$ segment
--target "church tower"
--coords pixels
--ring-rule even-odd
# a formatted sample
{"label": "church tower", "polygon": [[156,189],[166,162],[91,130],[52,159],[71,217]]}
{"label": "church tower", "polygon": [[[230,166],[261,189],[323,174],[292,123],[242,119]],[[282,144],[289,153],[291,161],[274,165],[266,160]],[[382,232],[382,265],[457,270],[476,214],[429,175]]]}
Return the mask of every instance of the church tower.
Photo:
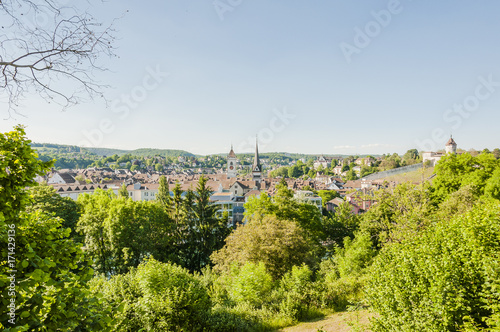
{"label": "church tower", "polygon": [[259,185],[262,179],[262,167],[260,163],[258,149],[258,143],[256,138],[256,146],[254,160],[252,168],[252,180],[257,182]]}
{"label": "church tower", "polygon": [[237,171],[238,161],[236,156],[233,150],[233,146],[231,144],[231,149],[227,157],[227,177],[229,178],[233,178],[237,176]]}
{"label": "church tower", "polygon": [[457,146],[457,145],[453,139],[451,135],[450,138],[448,142],[446,144],[445,149],[446,153],[449,153],[456,154]]}

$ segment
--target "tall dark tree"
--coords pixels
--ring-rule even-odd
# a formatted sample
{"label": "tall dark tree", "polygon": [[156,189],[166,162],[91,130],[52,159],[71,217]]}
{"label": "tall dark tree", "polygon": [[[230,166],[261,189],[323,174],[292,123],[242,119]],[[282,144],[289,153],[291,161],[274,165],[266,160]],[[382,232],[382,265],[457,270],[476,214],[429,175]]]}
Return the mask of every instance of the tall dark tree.
{"label": "tall dark tree", "polygon": [[182,218],[184,214],[183,207],[183,200],[182,196],[183,192],[179,183],[177,182],[173,189],[172,206],[172,210],[171,214],[174,221],[179,226],[182,222]]}
{"label": "tall dark tree", "polygon": [[228,225],[227,216],[218,217],[216,214],[217,210],[216,206],[210,202],[211,191],[207,184],[208,178],[202,177],[199,181],[196,191],[195,205],[193,207],[196,223],[194,235],[196,240],[192,242],[198,244],[197,249],[193,258],[191,270],[199,270],[210,263],[210,255],[224,246],[226,237],[230,234],[231,229]]}
{"label": "tall dark tree", "polygon": [[195,192],[188,189],[180,205],[175,203],[176,197],[180,197],[180,187],[174,190],[174,198],[173,217],[179,221],[176,224],[177,230],[176,234],[180,237],[176,241],[178,249],[177,258],[180,265],[187,268],[191,271],[199,271],[205,266],[210,264],[210,255],[215,251],[223,247],[225,239],[229,234],[231,230],[228,226],[227,218],[219,217],[216,215],[217,207],[210,202],[211,191],[207,184],[208,178],[201,177]]}
{"label": "tall dark tree", "polygon": [[169,186],[168,181],[164,175],[163,175],[159,177],[159,182],[158,193],[156,199],[166,211],[169,211],[171,207],[171,200]]}

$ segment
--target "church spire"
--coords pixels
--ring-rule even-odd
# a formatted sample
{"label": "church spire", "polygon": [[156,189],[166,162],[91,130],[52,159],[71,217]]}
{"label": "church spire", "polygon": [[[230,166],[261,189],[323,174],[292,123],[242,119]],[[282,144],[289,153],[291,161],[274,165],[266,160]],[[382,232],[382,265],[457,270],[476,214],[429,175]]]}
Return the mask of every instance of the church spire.
{"label": "church spire", "polygon": [[260,172],[260,168],[261,168],[258,150],[258,144],[257,135],[256,137],[256,142],[255,153],[253,167],[254,171],[256,170],[256,166]]}
{"label": "church spire", "polygon": [[261,181],[261,177],[262,169],[260,162],[258,150],[258,141],[256,136],[256,146],[255,151],[254,162],[252,168],[252,179],[258,183],[262,182]]}

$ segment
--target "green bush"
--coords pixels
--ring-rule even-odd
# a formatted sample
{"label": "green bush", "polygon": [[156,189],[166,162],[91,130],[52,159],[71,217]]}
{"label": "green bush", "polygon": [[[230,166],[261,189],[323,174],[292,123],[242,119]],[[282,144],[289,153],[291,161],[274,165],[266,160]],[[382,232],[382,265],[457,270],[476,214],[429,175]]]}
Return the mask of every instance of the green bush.
{"label": "green bush", "polygon": [[339,311],[345,310],[350,305],[363,301],[364,297],[363,290],[366,283],[367,275],[363,276],[348,276],[336,279],[334,278],[326,278],[318,280],[318,288],[320,292],[319,300],[323,306]]}
{"label": "green bush", "polygon": [[213,309],[211,315],[209,319],[209,326],[212,331],[228,332],[235,331],[258,331],[264,329],[261,325],[260,320],[256,317],[245,317],[239,314],[232,309],[225,306],[216,305]]}
{"label": "green bush", "polygon": [[442,220],[416,238],[388,246],[382,250],[371,269],[371,276],[366,292],[369,301],[377,315],[373,325],[373,331],[443,331],[472,330],[476,328],[498,328],[500,307],[500,264],[498,260],[500,253],[500,204],[492,202],[476,207],[466,214],[449,220]]}
{"label": "green bush", "polygon": [[177,266],[163,263],[150,259],[141,263],[137,269],[132,269],[128,274],[112,277],[109,281],[99,280],[94,281],[94,290],[104,292],[105,298],[111,307],[122,307],[115,311],[115,331],[137,331],[143,329],[150,331],[199,331],[207,328],[209,324],[207,320],[210,315],[211,307],[211,302],[206,290],[198,276],[190,275],[187,270]]}
{"label": "green bush", "polygon": [[290,317],[295,320],[299,320],[310,316],[310,309],[316,302],[316,298],[317,298],[312,281],[312,271],[305,265],[300,266],[302,267],[293,266],[292,270],[283,277],[277,290],[276,291],[276,297],[280,301],[279,308],[284,315]]}
{"label": "green bush", "polygon": [[353,241],[348,237],[344,238],[344,248],[336,248],[335,261],[341,278],[355,275],[359,275],[363,273],[364,269],[370,265],[374,256],[375,256],[376,252],[372,245],[369,233],[357,233]]}
{"label": "green bush", "polygon": [[367,279],[366,270],[371,264],[376,253],[372,245],[369,234],[358,232],[352,241],[348,236],[344,240],[344,248],[336,248],[334,257],[323,261],[320,265],[320,269],[317,274],[317,284],[319,295],[319,300],[324,306],[338,310],[344,310],[350,305],[364,300],[363,289]]}
{"label": "green bush", "polygon": [[230,299],[236,303],[246,302],[255,307],[261,307],[264,302],[268,300],[270,292],[273,286],[272,276],[267,272],[264,263],[261,262],[257,264],[250,262],[248,262],[239,269],[233,266],[233,273],[231,284],[228,290]]}

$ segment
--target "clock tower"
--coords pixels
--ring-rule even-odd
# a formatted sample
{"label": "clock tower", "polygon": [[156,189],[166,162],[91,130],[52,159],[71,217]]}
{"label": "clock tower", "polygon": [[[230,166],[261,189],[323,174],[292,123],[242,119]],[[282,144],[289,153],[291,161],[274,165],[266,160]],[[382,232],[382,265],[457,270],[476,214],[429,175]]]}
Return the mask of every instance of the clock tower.
{"label": "clock tower", "polygon": [[227,157],[227,177],[229,178],[233,178],[237,176],[237,172],[238,160],[233,150],[233,146],[231,144],[231,149]]}

